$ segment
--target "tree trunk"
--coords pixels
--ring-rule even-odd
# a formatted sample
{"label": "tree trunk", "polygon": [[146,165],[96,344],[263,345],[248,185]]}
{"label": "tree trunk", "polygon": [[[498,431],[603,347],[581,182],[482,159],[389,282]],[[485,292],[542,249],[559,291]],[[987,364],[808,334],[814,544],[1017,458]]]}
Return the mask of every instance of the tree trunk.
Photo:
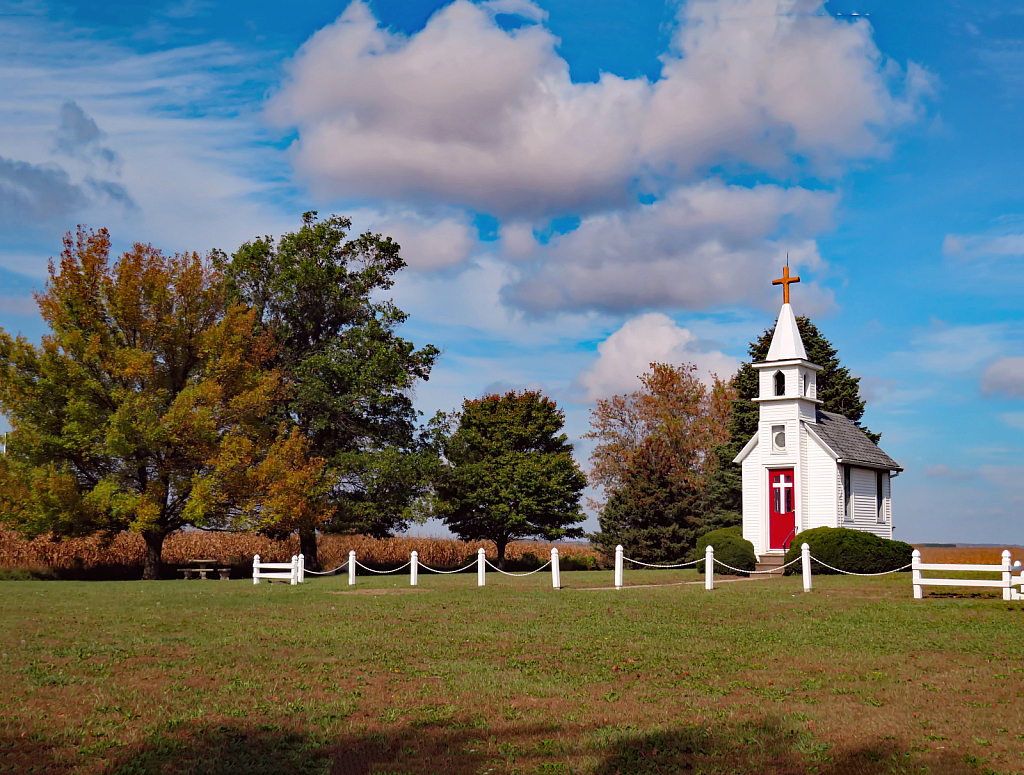
{"label": "tree trunk", "polygon": [[142,533],[146,544],[146,556],[142,579],[144,580],[160,580],[162,577],[162,549],[166,534],[162,532],[151,531]]}
{"label": "tree trunk", "polygon": [[315,529],[311,528],[304,528],[299,530],[300,546],[300,551],[304,556],[305,567],[314,571],[320,571],[317,552],[317,538]]}
{"label": "tree trunk", "polygon": [[497,565],[499,569],[504,570],[506,569],[505,560],[505,555],[507,543],[507,539],[499,539],[495,540],[497,555]]}

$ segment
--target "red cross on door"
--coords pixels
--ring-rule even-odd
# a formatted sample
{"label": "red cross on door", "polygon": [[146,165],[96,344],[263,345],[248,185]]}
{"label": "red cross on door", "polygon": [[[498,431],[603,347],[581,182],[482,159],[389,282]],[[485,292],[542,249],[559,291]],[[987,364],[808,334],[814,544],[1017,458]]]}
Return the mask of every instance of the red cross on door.
{"label": "red cross on door", "polygon": [[769,493],[769,548],[774,549],[788,549],[795,536],[795,500],[794,473],[793,469],[769,471],[770,488]]}

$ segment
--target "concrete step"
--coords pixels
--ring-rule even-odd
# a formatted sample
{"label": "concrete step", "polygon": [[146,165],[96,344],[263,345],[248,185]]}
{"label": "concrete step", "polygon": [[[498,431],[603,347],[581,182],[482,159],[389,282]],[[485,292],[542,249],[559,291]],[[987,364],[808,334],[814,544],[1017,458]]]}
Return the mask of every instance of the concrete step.
{"label": "concrete step", "polygon": [[785,554],[765,554],[759,556],[756,566],[756,570],[761,571],[774,569],[784,564]]}

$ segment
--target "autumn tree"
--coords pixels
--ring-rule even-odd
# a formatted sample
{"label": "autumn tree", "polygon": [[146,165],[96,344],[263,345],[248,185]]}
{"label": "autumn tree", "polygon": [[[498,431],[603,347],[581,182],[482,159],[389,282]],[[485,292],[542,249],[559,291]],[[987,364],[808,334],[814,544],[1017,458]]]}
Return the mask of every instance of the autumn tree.
{"label": "autumn tree", "polygon": [[599,401],[591,414],[591,430],[585,437],[598,442],[591,455],[590,483],[604,491],[606,503],[596,502],[601,530],[594,538],[606,551],[620,542],[639,558],[666,560],[684,556],[704,529],[720,526],[707,518],[708,488],[719,462],[714,450],[727,441],[733,393],[730,387],[715,375],[709,386],[700,380],[693,365],[651,364],[651,371],[640,377],[641,388],[633,393]]}
{"label": "autumn tree", "polygon": [[437,509],[450,530],[464,540],[492,540],[497,546],[498,567],[505,568],[505,552],[509,541],[537,535],[552,540],[583,535],[575,526],[583,520],[579,502],[587,481],[572,457],[573,446],[563,432],[564,413],[538,391],[511,392],[501,395],[494,394],[464,401],[461,412],[436,417],[434,424],[445,463],[436,482]]}
{"label": "autumn tree", "polygon": [[407,526],[414,507],[425,492],[437,457],[417,428],[417,416],[411,394],[418,381],[427,379],[439,351],[430,344],[419,349],[396,333],[408,316],[380,294],[391,288],[396,274],[405,266],[398,243],[370,232],[350,239],[351,220],[335,216],[319,221],[315,212],[307,212],[300,229],[274,240],[270,236],[242,244],[225,267],[237,299],[254,309],[259,323],[280,343],[273,362],[295,388],[289,400],[281,406],[281,420],[297,427],[309,455],[327,462],[332,480],[326,494],[330,518],[291,523],[299,533],[301,547],[310,568],[318,568],[316,531],[363,532],[382,537]]}
{"label": "autumn tree", "polygon": [[[749,362],[742,364],[730,382],[735,394],[729,429],[729,440],[717,452],[719,463],[710,483],[711,508],[723,523],[739,524],[741,512],[742,482],[740,467],[732,461],[744,446],[757,432],[759,419],[758,403],[754,402],[759,390],[758,375],[752,364],[766,360],[775,326],[771,326],[748,346]],[[881,434],[874,433],[861,425],[866,403],[860,396],[859,378],[851,375],[847,367],[842,365],[837,350],[809,318],[800,315],[796,321],[809,361],[823,367],[816,377],[817,395],[822,410],[840,414],[855,422],[875,444],[879,442]]]}
{"label": "autumn tree", "polygon": [[304,502],[303,484],[287,478],[268,497],[264,483],[273,478],[267,466],[291,450],[292,462],[315,480],[324,465],[301,449],[287,448],[288,434],[278,429],[272,409],[288,392],[275,363],[275,345],[269,332],[256,329],[253,310],[230,303],[222,274],[210,262],[193,253],[168,256],[149,245],[137,244],[111,265],[109,233],[81,229],[67,236],[59,265],[51,262],[46,290],[36,296],[42,317],[51,329],[38,346],[0,330],[0,407],[14,428],[0,471],[0,517],[25,533],[63,536],[131,530],[144,536],[146,547],[144,579],[160,578],[162,545],[167,534],[182,527],[223,528],[258,511],[263,519],[281,518],[297,506],[316,509],[315,501]]}

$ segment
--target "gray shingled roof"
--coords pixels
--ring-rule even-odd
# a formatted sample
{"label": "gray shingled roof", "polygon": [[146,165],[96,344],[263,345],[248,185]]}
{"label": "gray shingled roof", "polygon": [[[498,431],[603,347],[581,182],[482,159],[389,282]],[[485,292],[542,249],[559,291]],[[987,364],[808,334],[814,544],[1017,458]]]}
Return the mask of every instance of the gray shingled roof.
{"label": "gray shingled roof", "polygon": [[867,467],[894,470],[903,470],[900,466],[867,437],[863,431],[843,415],[818,410],[817,415],[817,424],[811,427],[816,434],[836,453],[843,462]]}

